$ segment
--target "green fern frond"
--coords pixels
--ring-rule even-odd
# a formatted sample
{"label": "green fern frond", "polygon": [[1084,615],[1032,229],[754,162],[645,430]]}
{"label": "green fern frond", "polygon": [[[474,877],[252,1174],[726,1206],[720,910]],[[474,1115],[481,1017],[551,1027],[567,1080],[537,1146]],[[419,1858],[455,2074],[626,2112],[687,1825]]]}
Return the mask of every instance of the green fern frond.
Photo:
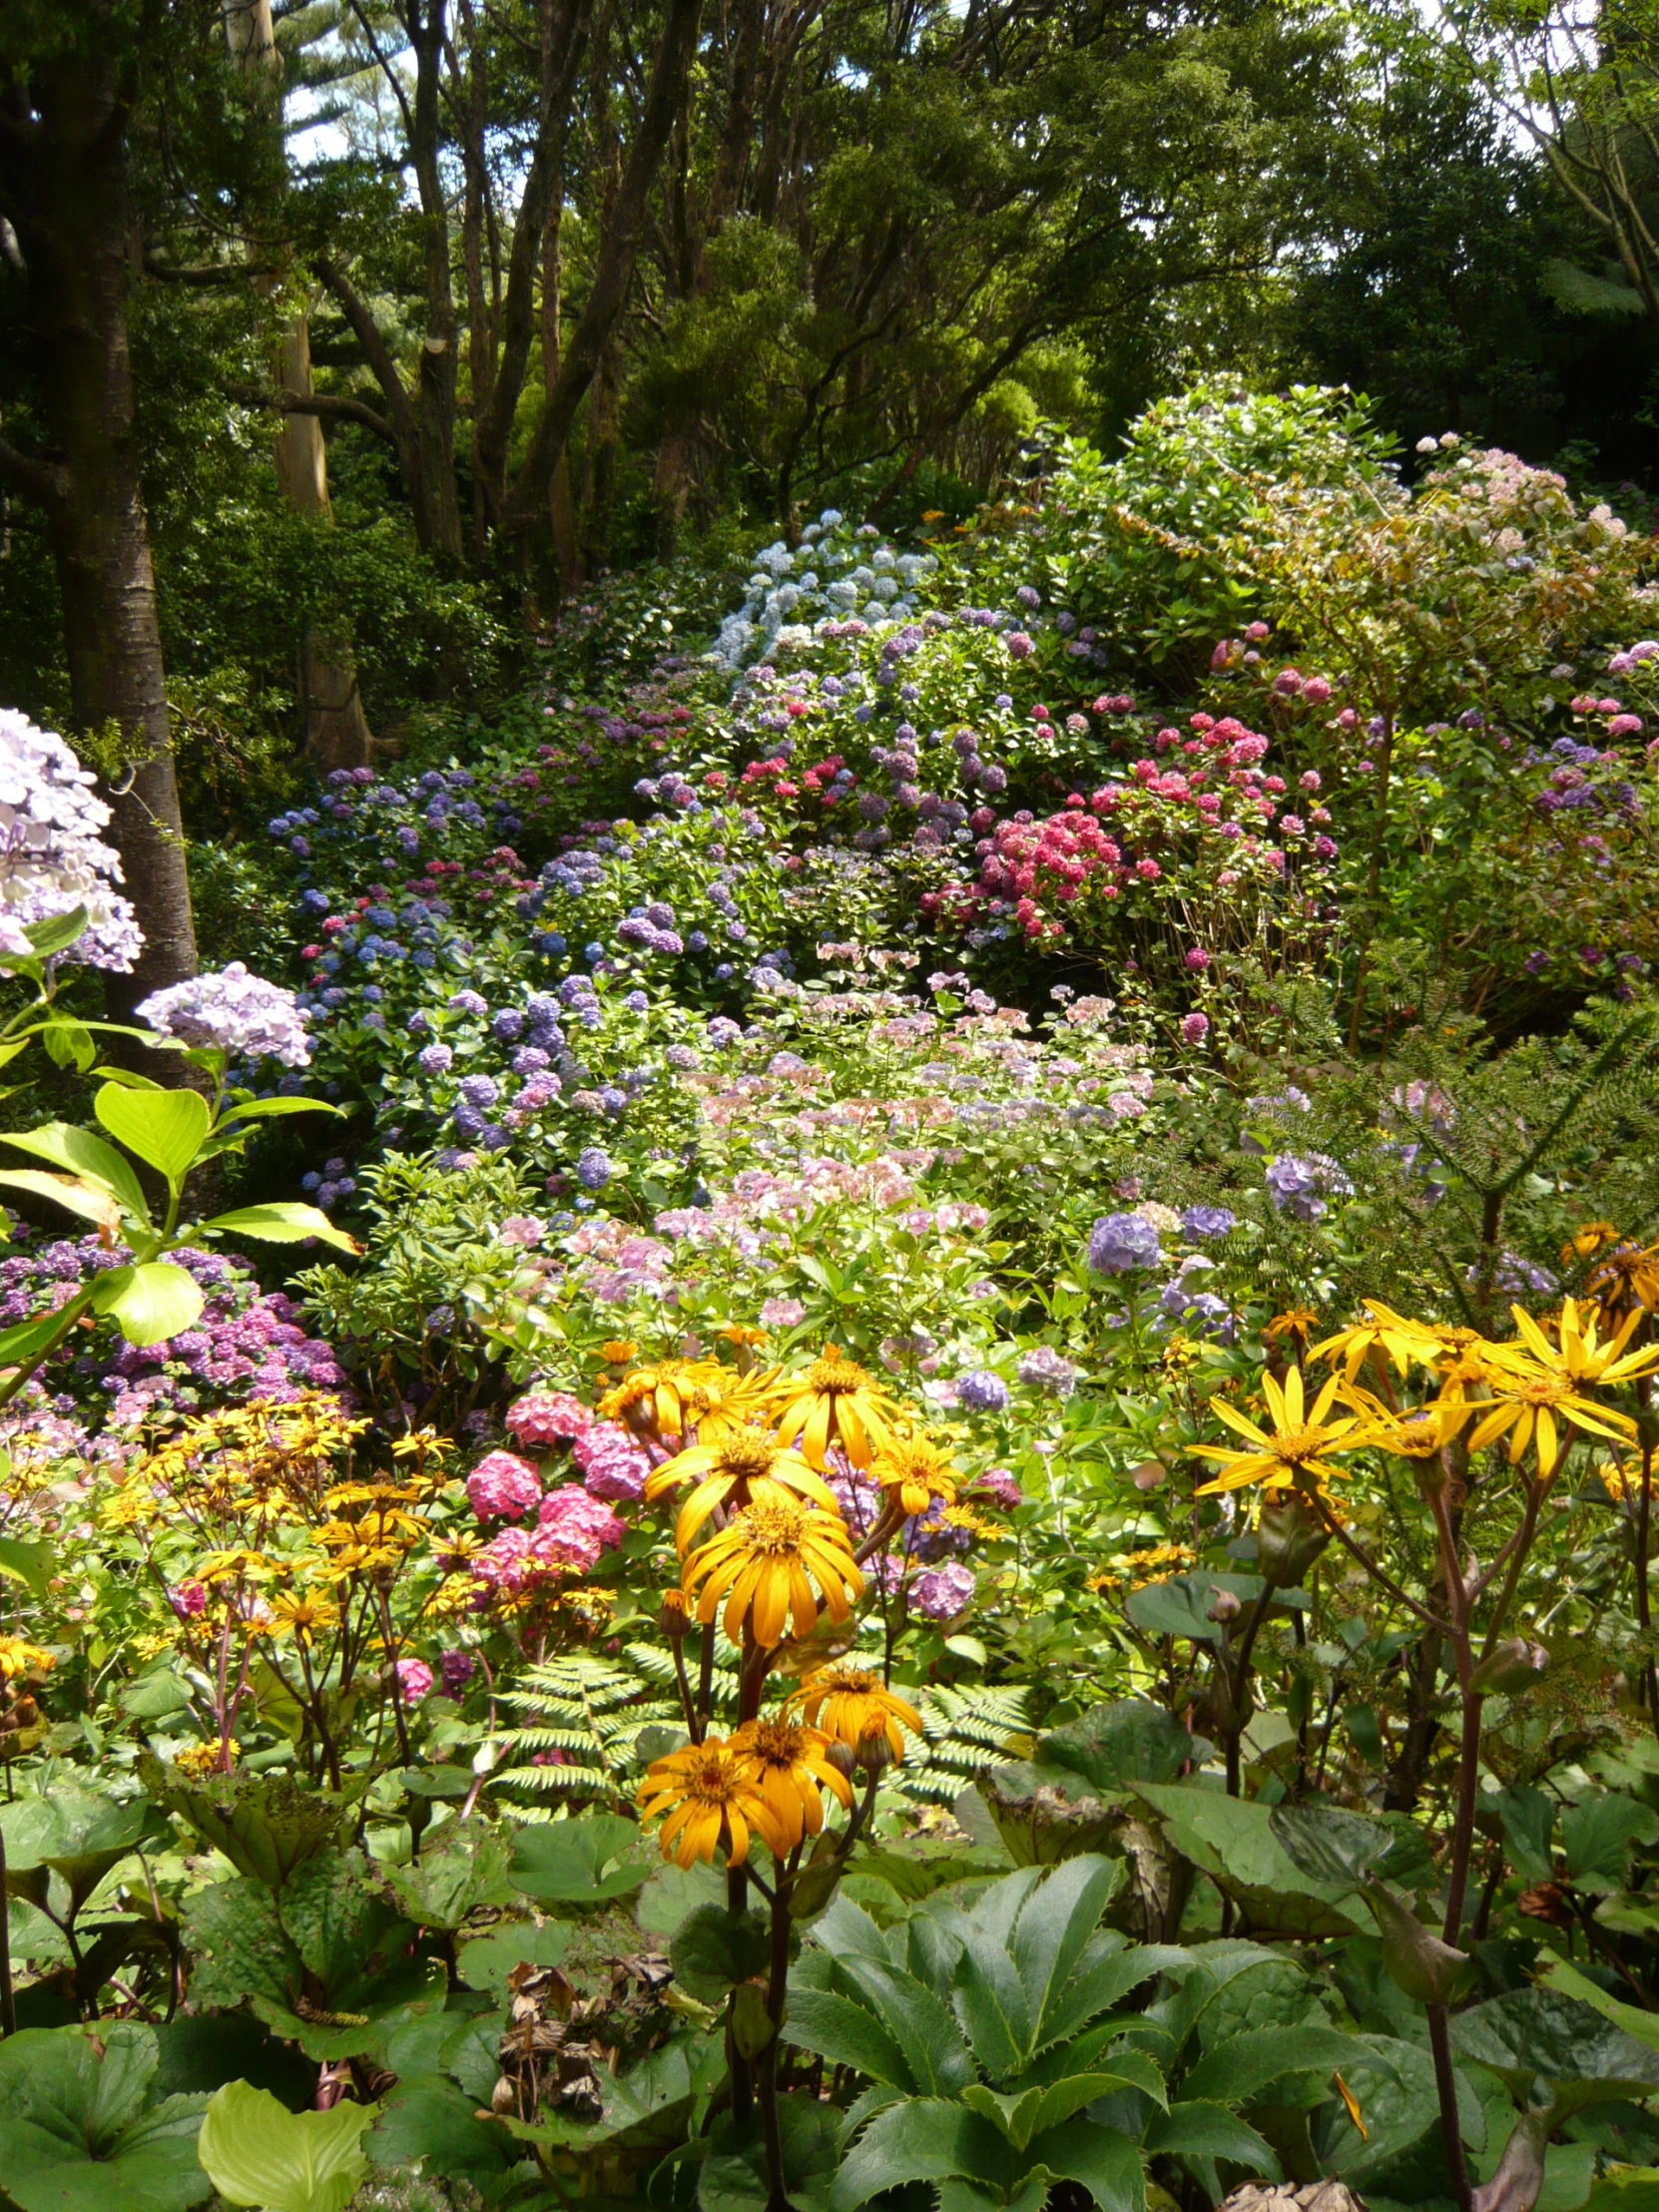
{"label": "green fern frond", "polygon": [[977,1686],[969,1692],[941,1686],[929,1688],[918,1703],[923,1729],[922,1742],[909,1749],[903,1766],[893,1771],[893,1779],[902,1794],[916,1801],[936,1803],[951,1803],[978,1771],[995,1759],[1025,1756],[1031,1747],[1027,1709],[1028,1691],[1021,1688]]}

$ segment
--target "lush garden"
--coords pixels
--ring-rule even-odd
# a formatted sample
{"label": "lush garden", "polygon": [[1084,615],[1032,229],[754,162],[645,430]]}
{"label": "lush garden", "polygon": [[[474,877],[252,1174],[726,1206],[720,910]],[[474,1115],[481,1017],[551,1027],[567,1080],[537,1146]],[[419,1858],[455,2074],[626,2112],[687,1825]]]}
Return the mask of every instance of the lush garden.
{"label": "lush garden", "polygon": [[748,557],[614,578],[545,633],[529,688],[486,721],[435,723],[401,757],[300,788],[242,868],[232,960],[105,1022],[92,985],[138,949],[99,796],[60,738],[3,714],[8,1239],[0,1265],[0,1751],[8,1937],[0,1979],[0,2191],[23,2212],[651,2203],[666,2212],[1200,2211],[1247,2187],[1338,2180],[1371,2208],[1639,2212],[1659,2201],[1659,1641],[1651,1617],[1659,1240],[1658,642],[1653,538],[1551,473],[1449,435],[1400,463],[1344,394],[1199,386],[1143,416],[1116,457],[1057,439],[1019,498],[892,535],[833,510]]}

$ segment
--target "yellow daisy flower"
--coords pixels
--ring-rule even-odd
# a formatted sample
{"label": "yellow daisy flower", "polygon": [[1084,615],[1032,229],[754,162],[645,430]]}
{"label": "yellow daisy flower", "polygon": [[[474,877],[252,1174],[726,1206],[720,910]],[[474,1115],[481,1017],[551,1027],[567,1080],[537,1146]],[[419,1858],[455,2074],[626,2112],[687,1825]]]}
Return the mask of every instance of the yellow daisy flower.
{"label": "yellow daisy flower", "polygon": [[1624,1347],[1643,1317],[1640,1310],[1630,1313],[1606,1342],[1600,1341],[1597,1310],[1565,1297],[1555,1324],[1559,1342],[1552,1341],[1535,1319],[1516,1306],[1511,1309],[1519,1337],[1532,1362],[1543,1371],[1575,1384],[1616,1385],[1652,1373],[1659,1364],[1659,1346],[1625,1354]]}
{"label": "yellow daisy flower", "polygon": [[1282,1386],[1270,1374],[1263,1377],[1263,1386],[1273,1426],[1265,1430],[1217,1396],[1210,1399],[1211,1410],[1250,1443],[1250,1450],[1195,1445],[1194,1454],[1219,1464],[1222,1473],[1198,1490],[1201,1496],[1258,1483],[1269,1489],[1296,1487],[1323,1491],[1328,1482],[1344,1473],[1331,1455],[1356,1448],[1361,1441],[1359,1418],[1351,1415],[1325,1425],[1342,1385],[1337,1376],[1325,1383],[1311,1409],[1307,1407],[1301,1371],[1292,1368]]}
{"label": "yellow daisy flower", "polygon": [[922,1435],[894,1435],[872,1460],[870,1472],[883,1491],[890,1506],[895,1503],[905,1517],[925,1513],[934,1501],[954,1504],[958,1477],[948,1452]]}
{"label": "yellow daisy flower", "polygon": [[897,1406],[870,1375],[830,1344],[804,1376],[779,1387],[782,1409],[777,1432],[785,1444],[798,1442],[802,1453],[816,1467],[824,1466],[830,1443],[838,1442],[853,1465],[867,1471],[875,1452],[887,1447],[900,1416]]}
{"label": "yellow daisy flower", "polygon": [[28,1673],[49,1671],[57,1662],[53,1653],[16,1635],[0,1634],[0,1679],[11,1681]]}
{"label": "yellow daisy flower", "polygon": [[664,1462],[647,1479],[643,1496],[652,1502],[689,1478],[700,1478],[682,1506],[676,1525],[676,1544],[684,1555],[699,1530],[717,1508],[741,1509],[760,1497],[778,1492],[798,1492],[833,1515],[838,1510],[832,1490],[800,1454],[781,1445],[775,1438],[754,1429],[736,1428],[721,1432],[713,1441],[697,1443]]}
{"label": "yellow daisy flower", "polygon": [[830,1737],[854,1749],[878,1735],[884,1737],[894,1763],[902,1762],[904,1748],[903,1729],[919,1737],[923,1731],[918,1710],[886,1688],[877,1674],[843,1662],[836,1662],[808,1675],[786,1703],[792,1709],[799,1709],[806,1723],[821,1728]]}
{"label": "yellow daisy flower", "polygon": [[1582,1395],[1565,1376],[1536,1370],[1518,1372],[1491,1367],[1487,1376],[1492,1399],[1473,1408],[1479,1417],[1468,1438],[1471,1453],[1505,1437],[1509,1463],[1514,1466],[1535,1442],[1539,1476],[1545,1478],[1554,1473],[1574,1427],[1618,1441],[1630,1441],[1637,1435],[1635,1421]]}
{"label": "yellow daisy flower", "polygon": [[1311,1348],[1310,1358],[1342,1364],[1344,1381],[1352,1386],[1365,1363],[1375,1354],[1388,1360],[1403,1378],[1413,1360],[1421,1358],[1429,1343],[1420,1325],[1401,1317],[1375,1299],[1364,1303],[1364,1321],[1331,1337]]}
{"label": "yellow daisy flower", "polygon": [[849,1811],[853,1796],[847,1778],[828,1759],[831,1739],[820,1730],[780,1716],[746,1722],[732,1737],[730,1746],[766,1801],[789,1850],[796,1848],[807,1834],[818,1835],[824,1827],[823,1791],[827,1789]]}
{"label": "yellow daisy flower", "polygon": [[660,1840],[663,1855],[688,1870],[697,1860],[712,1861],[717,1849],[725,1849],[730,1864],[741,1865],[748,1860],[751,1831],[758,1832],[777,1858],[787,1856],[790,1845],[746,1759],[719,1739],[711,1738],[701,1745],[689,1745],[652,1763],[637,1795],[644,1822],[664,1819]]}
{"label": "yellow daisy flower", "polygon": [[724,1630],[734,1645],[743,1643],[745,1631],[764,1649],[778,1645],[792,1621],[796,1636],[809,1635],[819,1619],[820,1601],[831,1622],[845,1619],[864,1586],[844,1523],[836,1516],[780,1490],[747,1506],[721,1531],[687,1560],[682,1579],[688,1597],[696,1600],[697,1618],[705,1624],[713,1620],[725,1600]]}

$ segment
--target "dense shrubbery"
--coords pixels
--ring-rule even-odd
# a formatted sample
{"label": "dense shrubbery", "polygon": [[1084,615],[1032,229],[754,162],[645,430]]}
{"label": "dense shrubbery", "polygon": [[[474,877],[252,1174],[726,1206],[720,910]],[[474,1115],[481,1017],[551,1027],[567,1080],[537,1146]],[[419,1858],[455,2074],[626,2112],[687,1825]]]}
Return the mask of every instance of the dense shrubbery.
{"label": "dense shrubbery", "polygon": [[[233,972],[141,1009],[208,1093],[159,1092],[103,1067],[90,1115],[31,1132],[17,1203],[70,1205],[97,1231],[79,1244],[18,1228],[3,1274],[9,1626],[0,1640],[15,2011],[0,2183],[18,2203],[339,2205],[372,2170],[415,2168],[451,2202],[857,2206],[1213,2205],[1240,2179],[1341,2175],[1373,2205],[1634,2206],[1659,2172],[1652,1479],[1656,1257],[1648,542],[1507,457],[1444,447],[1408,495],[1345,398],[1198,393],[1152,412],[1114,463],[1071,446],[1026,507],[908,546],[830,516],[761,554],[741,609],[697,634],[628,587],[573,620],[536,692],[456,759],[336,777],[272,825],[270,956],[297,997]],[[98,1056],[56,995],[69,888],[0,952],[21,986],[8,1044],[43,1040],[65,1084]],[[278,1291],[207,1247],[322,1237]],[[220,1152],[248,1202],[198,1222],[192,1169]],[[128,1155],[169,1185],[158,1218]]]}

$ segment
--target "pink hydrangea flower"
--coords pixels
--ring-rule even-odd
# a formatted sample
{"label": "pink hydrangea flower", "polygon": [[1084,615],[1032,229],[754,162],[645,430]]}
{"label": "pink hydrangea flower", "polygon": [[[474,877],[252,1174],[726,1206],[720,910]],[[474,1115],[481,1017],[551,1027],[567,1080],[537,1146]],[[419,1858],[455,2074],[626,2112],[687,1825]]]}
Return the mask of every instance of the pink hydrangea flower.
{"label": "pink hydrangea flower", "polygon": [[649,1455],[621,1426],[611,1423],[597,1423],[575,1441],[573,1456],[584,1477],[585,1488],[591,1498],[603,1501],[632,1501],[639,1498],[652,1465]]}
{"label": "pink hydrangea flower", "polygon": [[806,1309],[802,1300],[779,1297],[770,1299],[763,1304],[759,1316],[762,1327],[788,1329],[796,1327],[805,1317]]}
{"label": "pink hydrangea flower", "polygon": [[515,1401],[507,1410],[504,1421],[509,1432],[520,1445],[536,1448],[548,1448],[581,1437],[594,1425],[595,1416],[590,1408],[567,1392],[533,1391]]}
{"label": "pink hydrangea flower", "polygon": [[202,1584],[193,1582],[177,1586],[168,1592],[169,1602],[176,1615],[183,1621],[202,1615],[205,1611],[207,1603],[207,1590]]}
{"label": "pink hydrangea flower", "polygon": [[916,1576],[909,1588],[909,1608],[929,1621],[944,1622],[960,1614],[972,1600],[977,1581],[971,1569],[957,1561],[948,1561],[940,1566]]}
{"label": "pink hydrangea flower", "polygon": [[406,1657],[396,1662],[395,1672],[402,1701],[406,1704],[417,1704],[431,1692],[434,1680],[433,1672],[426,1663],[416,1657]]}
{"label": "pink hydrangea flower", "polygon": [[1183,1017],[1181,1025],[1181,1037],[1186,1044],[1193,1046],[1202,1044],[1207,1037],[1210,1025],[1208,1017],[1204,1013],[1195,1011]]}
{"label": "pink hydrangea flower", "polygon": [[539,1527],[531,1540],[530,1551],[538,1561],[588,1572],[596,1565],[605,1550],[620,1548],[626,1532],[625,1523],[600,1500],[590,1495],[587,1490],[570,1483],[548,1493],[541,1501]]}
{"label": "pink hydrangea flower", "polygon": [[541,1498],[541,1483],[535,1468],[515,1453],[499,1449],[486,1454],[467,1479],[467,1495],[479,1521],[498,1519],[517,1520]]}

